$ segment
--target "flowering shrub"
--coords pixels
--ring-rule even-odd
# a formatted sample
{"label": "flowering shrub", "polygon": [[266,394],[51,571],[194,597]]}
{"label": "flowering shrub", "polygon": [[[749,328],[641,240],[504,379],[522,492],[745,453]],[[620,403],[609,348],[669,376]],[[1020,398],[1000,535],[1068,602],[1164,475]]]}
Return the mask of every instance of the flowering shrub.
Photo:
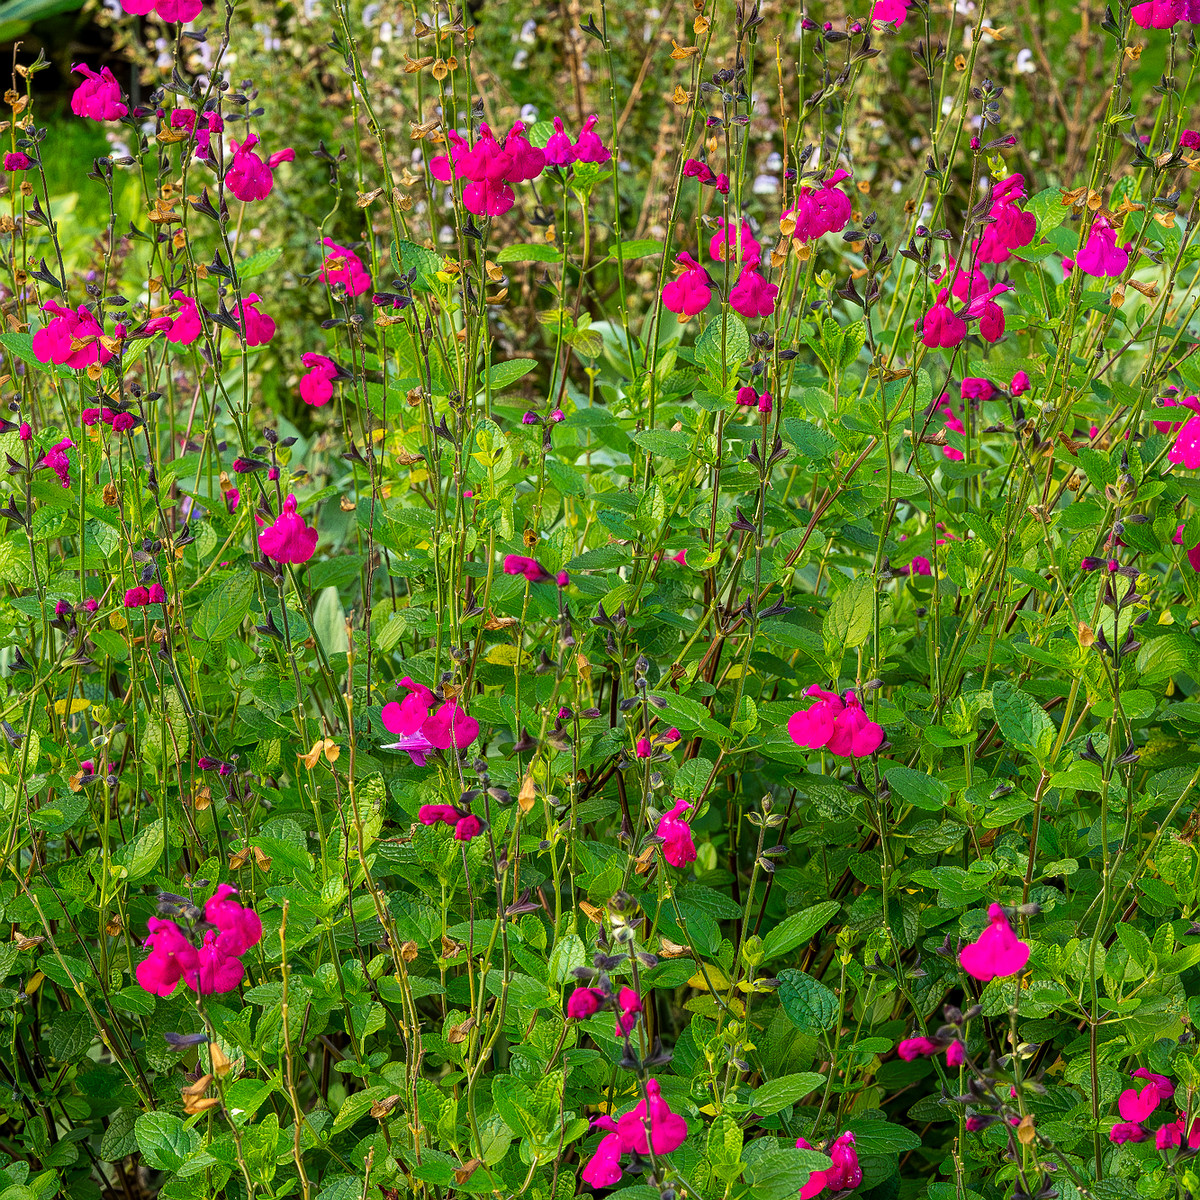
{"label": "flowering shrub", "polygon": [[101,14],[114,55],[76,60],[63,113],[55,117],[42,58],[17,56],[3,132],[0,657],[7,688],[0,747],[4,1174],[5,1200],[163,1195],[167,1200],[626,1196],[971,1200],[1190,1196],[1200,1135],[1197,789],[1200,779],[1200,372],[1195,3],[1174,0],[1069,13],[880,0],[867,13],[692,1],[691,10],[564,6],[556,19],[327,0],[297,6],[125,0]]}

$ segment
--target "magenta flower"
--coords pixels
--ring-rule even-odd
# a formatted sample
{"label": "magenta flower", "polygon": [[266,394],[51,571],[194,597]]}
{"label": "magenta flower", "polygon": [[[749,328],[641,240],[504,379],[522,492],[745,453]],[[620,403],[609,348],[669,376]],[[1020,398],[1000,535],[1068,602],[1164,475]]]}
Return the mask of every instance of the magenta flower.
{"label": "magenta flower", "polygon": [[599,118],[593,114],[586,118],[579,136],[573,147],[574,161],[601,164],[609,162],[612,158],[612,151],[605,146],[599,135],[594,132]]}
{"label": "magenta flower", "polygon": [[294,150],[287,148],[272,155],[265,161],[254,151],[260,140],[255,134],[248,134],[244,142],[230,141],[233,153],[231,162],[225,176],[225,184],[238,200],[248,202],[264,199],[271,192],[274,182],[273,171],[281,162],[294,160]]}
{"label": "magenta flower", "polygon": [[757,270],[743,270],[738,281],[730,291],[729,300],[731,307],[746,319],[769,316],[773,313],[779,285],[767,281]]}
{"label": "magenta flower", "polygon": [[[1160,1151],[1180,1146],[1184,1139],[1184,1119],[1182,1116],[1175,1121],[1166,1124],[1157,1131],[1156,1140],[1156,1146]],[[1200,1118],[1193,1119],[1187,1135],[1187,1142],[1190,1149],[1200,1149]]]}
{"label": "magenta flower", "polygon": [[345,287],[348,296],[352,298],[358,297],[371,289],[372,283],[370,275],[357,254],[353,251],[336,243],[330,238],[324,238],[323,244],[329,252],[325,258],[319,278],[327,284],[340,284]]}
{"label": "magenta flower", "polygon": [[827,750],[838,756],[859,758],[868,756],[876,751],[884,740],[883,728],[868,718],[854,691],[850,690],[844,694],[844,708],[834,719],[834,732],[827,744]]}
{"label": "magenta flower", "polygon": [[1185,130],[1181,135],[1179,144],[1181,148],[1187,149],[1195,151],[1200,149],[1200,131],[1190,130]]}
{"label": "magenta flower", "polygon": [[1031,389],[1031,382],[1026,372],[1022,370],[1018,370],[1014,375],[1010,384],[1010,393],[1015,399]]}
{"label": "magenta flower", "polygon": [[261,302],[260,297],[252,292],[245,300],[239,303],[238,310],[243,325],[247,346],[251,347],[269,343],[275,335],[276,327],[274,320],[268,315],[259,312],[256,306]]}
{"label": "magenta flower", "polygon": [[966,318],[978,318],[980,336],[990,343],[995,343],[1003,336],[1005,323],[1004,311],[1000,305],[995,302],[995,298],[1009,289],[1009,285],[1001,284],[976,297],[966,308]]}
{"label": "magenta flower", "polygon": [[1086,244],[1078,251],[1074,264],[1087,275],[1099,278],[1118,278],[1126,269],[1129,257],[1127,251],[1117,246],[1117,232],[1103,216],[1097,216],[1092,223]]}
{"label": "magenta flower", "polygon": [[1024,177],[1019,173],[1010,176],[996,185],[993,191],[990,218],[981,238],[974,243],[977,264],[1002,263],[1008,260],[1012,251],[1029,245],[1036,233],[1036,218],[1018,207],[1017,202],[1025,198]]}
{"label": "magenta flower", "polygon": [[290,492],[283,504],[282,511],[272,524],[259,532],[259,548],[266,557],[282,564],[302,564],[312,558],[318,539],[317,529],[308,526],[302,517],[298,514],[296,497]]}
{"label": "magenta flower", "polygon": [[[427,826],[439,823],[445,824],[453,829],[455,840],[468,842],[483,831],[483,823],[475,815],[448,805],[424,805],[419,808],[418,818],[421,823]],[[424,758],[418,765],[423,765]]]}
{"label": "magenta flower", "polygon": [[1169,462],[1193,470],[1200,469],[1200,414],[1189,418],[1178,432],[1174,443],[1167,456]]}
{"label": "magenta flower", "polygon": [[565,133],[564,123],[560,117],[554,117],[553,122],[554,130],[543,149],[548,166],[555,166],[566,167],[575,161],[575,153],[574,146],[569,135]]}
{"label": "magenta flower", "polygon": [[1173,1099],[1175,1091],[1175,1085],[1171,1079],[1163,1075],[1152,1073],[1146,1068],[1142,1067],[1131,1072],[1131,1077],[1143,1079],[1153,1083],[1157,1089],[1161,1101],[1169,1102]]}
{"label": "magenta flower", "polygon": [[383,707],[380,717],[385,728],[398,736],[400,740],[384,747],[406,751],[415,766],[425,766],[427,753],[435,749],[466,748],[478,737],[479,723],[467,715],[454,699],[447,701],[435,712],[431,712],[435,699],[433,692],[406,676],[399,684],[409,692],[401,702],[391,702]]}
{"label": "magenta flower", "polygon": [[[616,1120],[607,1115],[595,1119],[594,1126],[610,1131],[600,1142],[597,1149],[581,1173],[583,1180],[593,1188],[610,1187],[621,1180],[621,1154],[636,1153],[645,1156],[653,1149],[654,1155],[665,1155],[678,1148],[687,1138],[687,1124],[684,1118],[672,1112],[662,1096],[658,1080],[651,1078],[645,1085],[649,1104],[644,1100]],[[649,1139],[646,1133],[647,1123],[650,1129]]]}
{"label": "magenta flower", "polygon": [[1175,25],[1183,16],[1183,0],[1146,0],[1148,1],[1132,6],[1130,13],[1132,20],[1143,29],[1167,29]]}
{"label": "magenta flower", "polygon": [[928,576],[932,576],[932,566],[930,561],[927,557],[921,556],[915,556],[909,565],[910,572],[915,575]]}
{"label": "magenta flower", "polygon": [[[1189,409],[1196,413],[1200,413],[1200,399],[1196,396],[1190,396],[1181,400],[1172,395],[1166,395],[1161,398],[1161,403],[1165,406],[1175,406],[1180,405]],[[1176,423],[1168,421],[1156,421],[1152,422],[1156,431],[1160,433],[1177,432],[1183,427],[1183,420]],[[1170,391],[1177,391],[1172,384]]]}
{"label": "magenta flower", "polygon": [[627,987],[622,987],[616,998],[617,1013],[616,1018],[616,1036],[627,1036],[636,1026],[638,1015],[643,1012],[643,1007],[640,997],[634,989]]}
{"label": "magenta flower", "polygon": [[449,183],[456,178],[468,181],[463,191],[463,205],[475,215],[502,216],[515,202],[515,195],[510,184],[534,179],[546,165],[546,152],[531,146],[525,138],[523,123],[516,122],[502,147],[486,125],[480,125],[480,135],[473,148],[454,130],[446,134],[451,147],[450,154],[437,156],[430,161],[429,168],[434,178]]}
{"label": "magenta flower", "polygon": [[816,188],[806,184],[800,186],[795,207],[791,212],[796,222],[792,237],[802,243],[810,242],[827,234],[842,232],[852,216],[852,201],[837,184],[850,177],[847,171],[839,169]]}
{"label": "magenta flower", "polygon": [[226,954],[240,956],[262,940],[262,921],[254,910],[246,908],[232,898],[238,894],[237,889],[227,884],[221,884],[205,904],[205,920],[218,930],[218,946]]}
{"label": "magenta flower", "polygon": [[637,741],[635,749],[636,757],[641,758],[649,757],[651,753],[651,749],[649,740],[643,737]]}
{"label": "magenta flower", "polygon": [[712,291],[707,274],[690,254],[683,252],[678,255],[676,260],[687,268],[676,278],[666,283],[662,291],[662,304],[670,311],[687,318],[697,315],[707,307],[712,297]]}
{"label": "magenta flower", "polygon": [[3,169],[8,172],[18,172],[30,169],[34,161],[26,154],[20,151],[5,153],[3,161]]}
{"label": "magenta flower", "polygon": [[70,488],[69,470],[70,464],[66,451],[74,446],[73,440],[66,438],[55,444],[41,459],[40,466],[53,470],[64,488]]}
{"label": "magenta flower", "polygon": [[85,77],[72,96],[71,110],[74,115],[96,121],[114,121],[127,116],[128,107],[123,103],[121,89],[110,69],[105,66],[98,74],[85,64],[78,64],[72,67],[72,71]]}
{"label": "magenta flower", "polygon": [[125,591],[123,604],[127,608],[133,608],[145,606],[150,603],[148,588],[139,585]]}
{"label": "magenta flower", "polygon": [[187,23],[193,21],[203,9],[202,0],[158,0],[155,9],[159,18],[168,23]]}
{"label": "magenta flower", "polygon": [[469,813],[460,818],[455,824],[454,829],[455,840],[468,842],[480,834],[483,830],[483,824],[478,817]]}
{"label": "magenta flower", "polygon": [[743,219],[737,226],[732,222],[727,223],[723,217],[717,220],[717,231],[709,241],[709,256],[716,262],[738,263],[739,253],[744,269],[755,270],[761,261],[761,245],[754,239],[749,223]]}
{"label": "magenta flower", "polygon": [[993,385],[988,379],[973,377],[967,377],[962,381],[960,389],[960,398],[984,402],[990,399],[996,391]]}
{"label": "magenta flower", "polygon": [[1151,1080],[1139,1091],[1134,1088],[1124,1089],[1118,1099],[1118,1111],[1125,1122],[1140,1122],[1146,1120],[1157,1108],[1162,1098],[1157,1085]]}
{"label": "magenta flower", "polygon": [[965,1048],[963,1042],[957,1039],[950,1042],[946,1049],[946,1066],[954,1068],[962,1066],[965,1062]]}
{"label": "magenta flower", "polygon": [[603,1006],[606,1000],[605,993],[599,989],[577,986],[568,999],[566,1010],[567,1019],[583,1020],[591,1017]]}
{"label": "magenta flower", "polygon": [[920,1057],[931,1057],[941,1048],[939,1043],[927,1037],[920,1036],[902,1040],[897,1047],[897,1054],[902,1060],[911,1062]]}
{"label": "magenta flower", "polygon": [[[800,1200],[810,1200],[826,1189],[833,1192],[857,1188],[862,1180],[862,1173],[857,1156],[854,1133],[847,1131],[836,1139],[830,1150],[831,1168],[812,1171],[807,1181],[800,1189]],[[810,1150],[814,1149],[806,1139],[798,1137],[795,1147]]]}
{"label": "magenta flower", "polygon": [[42,305],[43,311],[56,314],[48,323],[33,334],[32,349],[40,362],[67,366],[78,371],[98,363],[102,365],[108,362],[114,355],[99,342],[104,331],[95,316],[84,304],[74,310],[64,307],[53,300]]}
{"label": "magenta flower", "polygon": [[168,342],[184,347],[192,346],[203,334],[203,326],[196,301],[177,288],[172,294],[172,298],[179,306],[179,314],[170,320],[165,335]]}
{"label": "magenta flower", "polygon": [[212,160],[211,138],[213,134],[223,133],[225,128],[223,118],[218,111],[209,111],[201,116],[196,128],[197,146],[195,154],[196,158],[205,161]]}
{"label": "magenta flower", "polygon": [[917,332],[921,333],[923,343],[930,348],[952,348],[960,344],[967,335],[966,322],[949,307],[949,293],[947,289],[941,289],[936,302],[917,323]]}
{"label": "magenta flower", "polygon": [[161,583],[155,582],[148,588],[148,602],[152,604],[163,604],[167,602],[167,597],[165,589]]}
{"label": "magenta flower", "polygon": [[1126,1142],[1141,1142],[1147,1135],[1146,1130],[1137,1123],[1115,1123],[1111,1128],[1109,1136],[1111,1142],[1115,1144],[1122,1144]]}
{"label": "magenta flower", "polygon": [[673,808],[661,816],[655,830],[656,836],[663,839],[662,852],[667,862],[674,867],[683,868],[696,860],[697,856],[691,828],[683,815],[694,806],[683,800],[677,800]]}
{"label": "magenta flower", "polygon": [[961,266],[951,257],[946,268],[934,282],[937,287],[945,286],[947,279],[951,279],[950,292],[965,305],[988,290],[988,281],[983,272],[977,268],[969,270]]}
{"label": "magenta flower", "polygon": [[758,394],[754,387],[750,386],[743,386],[737,392],[735,398],[735,403],[740,406],[749,407],[753,407],[757,405],[758,399]]}
{"label": "magenta flower", "polygon": [[328,357],[315,353],[307,353],[302,356],[302,364],[311,369],[300,378],[299,391],[302,399],[308,404],[315,406],[324,406],[333,396],[333,382],[337,373],[336,365]]}
{"label": "magenta flower", "polygon": [[148,922],[149,934],[144,944],[152,953],[136,966],[135,976],[140,987],[151,994],[165,998],[171,995],[186,972],[194,974],[198,971],[199,962],[196,948],[190,943],[176,924],[156,917],[151,917]]}
{"label": "magenta flower", "polygon": [[536,559],[523,556],[510,554],[505,557],[503,569],[506,574],[513,575],[522,575],[531,583],[551,582],[554,578]]}
{"label": "magenta flower", "polygon": [[794,743],[802,748],[813,750],[823,748],[833,735],[835,718],[843,709],[842,700],[834,693],[825,692],[814,684],[806,690],[805,695],[817,697],[816,702],[805,709],[793,713],[788,722],[788,733]]}
{"label": "magenta flower", "polygon": [[908,13],[908,0],[875,0],[872,10],[872,20],[881,23],[893,23],[898,26],[903,23]]}
{"label": "magenta flower", "polygon": [[969,975],[983,982],[999,977],[1008,977],[1021,971],[1027,963],[1030,953],[1029,945],[1018,940],[1011,927],[1003,908],[994,902],[988,909],[989,923],[976,941],[965,946],[960,953],[960,964]]}
{"label": "magenta flower", "polygon": [[[939,410],[946,418],[945,427],[947,431],[954,432],[961,434],[965,433],[965,426],[962,420],[955,415],[952,405],[946,403]],[[952,461],[962,461],[965,453],[952,445],[948,445],[943,448],[944,457]],[[947,399],[947,394],[943,393],[941,399]]]}

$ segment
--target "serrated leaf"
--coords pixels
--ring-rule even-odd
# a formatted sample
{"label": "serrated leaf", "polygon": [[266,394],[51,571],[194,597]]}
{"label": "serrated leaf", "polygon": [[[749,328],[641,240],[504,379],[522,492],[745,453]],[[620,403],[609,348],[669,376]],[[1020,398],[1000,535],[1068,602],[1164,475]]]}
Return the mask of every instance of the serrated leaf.
{"label": "serrated leaf", "polygon": [[767,933],[763,940],[762,951],[766,959],[778,957],[807,942],[829,922],[840,909],[840,902],[831,900],[819,903],[787,917]]}

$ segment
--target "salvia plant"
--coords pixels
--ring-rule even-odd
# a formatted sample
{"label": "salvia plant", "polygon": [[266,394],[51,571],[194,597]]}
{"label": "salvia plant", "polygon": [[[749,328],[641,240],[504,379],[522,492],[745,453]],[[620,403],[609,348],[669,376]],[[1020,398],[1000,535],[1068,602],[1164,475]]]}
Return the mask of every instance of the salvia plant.
{"label": "salvia plant", "polygon": [[1195,0],[1051,4],[879,0],[861,11],[713,0],[420,9],[400,2],[116,0],[93,13],[91,46],[10,53],[0,193],[0,668],[0,1200],[508,1198],[982,1200],[1187,1200],[1200,1189],[1200,858],[1200,641],[1200,114]]}

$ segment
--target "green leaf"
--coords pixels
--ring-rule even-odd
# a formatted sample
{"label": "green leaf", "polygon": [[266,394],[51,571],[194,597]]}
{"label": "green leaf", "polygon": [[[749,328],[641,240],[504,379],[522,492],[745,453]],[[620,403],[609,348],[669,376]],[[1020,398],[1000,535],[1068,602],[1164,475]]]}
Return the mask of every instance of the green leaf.
{"label": "green leaf", "polygon": [[744,1175],[751,1188],[749,1195],[750,1200],[794,1200],[800,1189],[807,1181],[812,1171],[828,1169],[831,1165],[829,1157],[816,1151],[790,1147],[786,1148],[771,1148],[752,1157],[748,1156]]}
{"label": "green leaf", "polygon": [[769,1081],[755,1090],[751,1103],[753,1111],[764,1116],[771,1115],[798,1102],[809,1095],[824,1083],[825,1076],[814,1072],[805,1072],[785,1076]]}
{"label": "green leaf", "polygon": [[840,901],[831,900],[820,903],[788,916],[765,935],[762,948],[765,959],[783,955],[795,948],[810,941],[813,936],[827,924],[840,909]]}
{"label": "green leaf", "polygon": [[48,1039],[51,1056],[57,1061],[63,1063],[73,1062],[83,1057],[98,1036],[90,1015],[82,1007],[70,1011],[58,1013],[49,1027]]}
{"label": "green leaf", "polygon": [[393,250],[393,262],[399,255],[400,263],[398,269],[406,272],[414,268],[417,272],[414,288],[427,291],[436,289],[436,274],[441,270],[442,260],[436,252],[409,241],[401,240]]}
{"label": "green leaf", "polygon": [[1055,727],[1052,720],[1034,699],[1003,681],[993,684],[992,697],[995,716],[1004,740],[1011,748],[1031,755],[1039,762],[1044,762],[1052,749],[1055,735]]}
{"label": "green leaf", "polygon": [[238,265],[238,276],[243,280],[257,276],[267,271],[281,257],[283,252],[282,247],[274,247],[254,253]]}
{"label": "green leaf", "polygon": [[161,1110],[141,1114],[136,1120],[134,1130],[137,1145],[147,1166],[155,1170],[176,1171],[188,1156],[200,1146],[200,1137],[195,1131],[187,1128],[179,1117]]}
{"label": "green leaf", "polygon": [[856,1118],[848,1122],[848,1127],[855,1135],[856,1152],[860,1155],[895,1155],[919,1148],[922,1144],[921,1139],[915,1132],[904,1127],[884,1121]]}
{"label": "green leaf", "polygon": [[815,1036],[831,1028],[837,1018],[838,1002],[833,992],[819,981],[799,970],[787,969],[779,973],[780,986],[778,992],[782,1007],[792,1024],[803,1033]]}
{"label": "green leaf", "polygon": [[923,810],[934,812],[939,812],[950,800],[950,791],[946,784],[922,772],[901,766],[893,768],[885,774],[891,788],[904,800]]}
{"label": "green leaf", "polygon": [[659,719],[684,731],[698,730],[717,740],[730,739],[730,731],[712,719],[703,705],[689,698],[669,693],[665,695],[653,697],[657,701],[663,701],[662,706],[658,710]]}
{"label": "green leaf", "polygon": [[488,387],[492,392],[503,390],[531,372],[536,366],[536,360],[529,358],[527,359],[514,359],[492,364],[488,371],[487,378]]}
{"label": "green leaf", "polygon": [[219,642],[227,640],[236,632],[249,612],[254,595],[254,580],[251,572],[243,571],[218,584],[203,600],[193,620],[193,631],[197,637],[207,641]]}
{"label": "green leaf", "polygon": [[739,1162],[743,1144],[743,1133],[737,1122],[729,1112],[720,1114],[709,1127],[706,1144],[706,1155],[710,1163],[716,1167],[731,1166]]}
{"label": "green leaf", "polygon": [[629,433],[630,439],[641,448],[661,457],[679,460],[689,457],[691,453],[691,439],[685,434],[681,432],[657,430],[643,430]]}
{"label": "green leaf", "polygon": [[128,1157],[137,1151],[138,1145],[134,1130],[137,1117],[137,1110],[132,1108],[120,1108],[110,1116],[108,1126],[101,1139],[99,1155],[102,1160],[108,1162],[116,1162]]}
{"label": "green leaf", "polygon": [[518,243],[503,247],[496,255],[496,262],[501,264],[529,262],[553,263],[563,261],[563,251],[548,243]]}
{"label": "green leaf", "polygon": [[32,346],[33,333],[2,332],[0,336],[0,344],[38,372],[42,374],[53,374],[59,378],[68,379],[73,378],[76,373],[71,367],[42,363],[35,355]]}
{"label": "green leaf", "polygon": [[745,326],[739,318],[731,313],[723,311],[722,316],[709,322],[695,343],[694,352],[697,364],[701,366],[719,383],[726,383],[736,372],[748,355],[750,347],[749,336]]}
{"label": "green leaf", "polygon": [[825,616],[822,629],[826,651],[831,661],[839,662],[843,653],[857,648],[865,642],[871,631],[874,617],[874,586],[869,576],[863,575],[851,582],[834,597]]}

